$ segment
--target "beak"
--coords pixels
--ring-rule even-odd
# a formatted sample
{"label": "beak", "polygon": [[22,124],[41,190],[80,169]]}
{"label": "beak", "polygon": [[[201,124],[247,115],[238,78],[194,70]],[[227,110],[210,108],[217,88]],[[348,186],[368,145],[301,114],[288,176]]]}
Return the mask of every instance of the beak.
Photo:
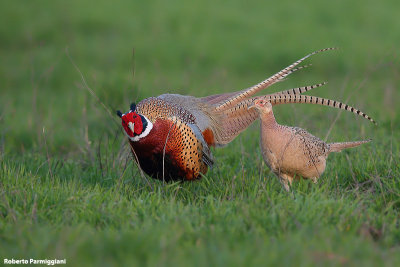
{"label": "beak", "polygon": [[254,105],[254,103],[250,105],[247,110],[249,110],[257,107]]}
{"label": "beak", "polygon": [[134,134],[134,123],[130,122],[129,121],[128,126],[132,131]]}

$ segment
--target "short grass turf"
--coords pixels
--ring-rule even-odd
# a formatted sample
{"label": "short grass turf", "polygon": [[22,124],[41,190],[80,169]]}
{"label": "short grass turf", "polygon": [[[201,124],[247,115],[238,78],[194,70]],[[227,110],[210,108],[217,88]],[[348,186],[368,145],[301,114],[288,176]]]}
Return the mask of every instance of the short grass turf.
{"label": "short grass turf", "polygon": [[[400,135],[399,96],[399,1],[310,1],[296,2],[283,0],[278,2],[204,1],[193,2],[167,1],[86,1],[0,1],[0,57],[0,259],[67,259],[68,264],[160,266],[165,265],[275,265],[324,265],[400,266],[400,260],[400,188],[399,145]],[[240,90],[258,82],[311,51],[333,46],[341,49],[311,57],[312,67],[298,72],[269,90],[285,89],[326,81],[330,84],[309,93],[344,101],[364,111],[378,122],[378,127],[355,115],[329,108],[306,105],[277,106],[275,112],[279,123],[303,127],[318,136],[332,142],[372,138],[374,142],[330,156],[326,170],[317,185],[305,181],[295,182],[292,193],[286,193],[262,161],[259,146],[259,130],[257,122],[226,147],[214,150],[216,165],[201,180],[189,183],[163,183],[143,176],[132,161],[117,116],[113,118],[87,89],[70,58],[82,73],[88,85],[109,110],[127,110],[130,102],[165,93],[177,93],[198,96]],[[135,48],[134,80],[132,76],[132,52]]]}

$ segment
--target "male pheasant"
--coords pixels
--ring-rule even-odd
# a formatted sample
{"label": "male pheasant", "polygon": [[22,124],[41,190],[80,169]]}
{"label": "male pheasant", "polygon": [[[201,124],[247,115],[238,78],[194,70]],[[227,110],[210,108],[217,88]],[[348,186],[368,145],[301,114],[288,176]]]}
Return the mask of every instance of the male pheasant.
{"label": "male pheasant", "polygon": [[[254,102],[253,95],[277,82],[281,81],[290,74],[304,67],[296,67],[307,58],[317,53],[333,49],[327,48],[312,53],[300,59],[284,69],[258,84],[242,91],[215,95],[199,98],[174,94],[164,94],[157,97],[151,97],[143,100],[136,105],[132,104],[129,111],[123,115],[119,110],[117,114],[122,118],[122,125],[129,139],[131,149],[135,159],[143,171],[154,178],[167,181],[172,180],[191,180],[199,178],[213,165],[213,157],[209,147],[219,147],[227,144],[258,118],[257,110],[247,108]],[[322,83],[316,85],[296,88],[264,96],[270,99],[271,104],[302,103],[311,103],[345,109],[374,122],[370,117],[354,108],[339,102],[311,96],[303,96],[298,94],[326,84]]]}
{"label": "male pheasant", "polygon": [[278,124],[275,119],[271,104],[268,99],[261,98],[253,102],[255,103],[248,108],[255,108],[259,113],[261,124],[260,144],[264,161],[268,166],[280,179],[285,189],[289,192],[289,185],[291,185],[293,180],[296,175],[307,179],[311,179],[316,183],[321,174],[325,171],[327,156],[332,152],[339,152],[344,149],[359,146],[372,140],[366,140],[349,142],[331,143],[326,143],[303,129],[298,127],[292,127]]}

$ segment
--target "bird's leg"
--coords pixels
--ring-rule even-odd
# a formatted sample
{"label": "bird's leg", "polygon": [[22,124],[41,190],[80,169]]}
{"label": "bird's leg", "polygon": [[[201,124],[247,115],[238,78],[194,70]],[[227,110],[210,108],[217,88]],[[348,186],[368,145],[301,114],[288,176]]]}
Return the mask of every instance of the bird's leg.
{"label": "bird's leg", "polygon": [[290,188],[292,184],[293,179],[294,178],[286,174],[282,173],[279,176],[280,181],[283,186],[287,192],[290,192]]}
{"label": "bird's leg", "polygon": [[318,177],[312,177],[310,178],[315,185],[318,181]]}

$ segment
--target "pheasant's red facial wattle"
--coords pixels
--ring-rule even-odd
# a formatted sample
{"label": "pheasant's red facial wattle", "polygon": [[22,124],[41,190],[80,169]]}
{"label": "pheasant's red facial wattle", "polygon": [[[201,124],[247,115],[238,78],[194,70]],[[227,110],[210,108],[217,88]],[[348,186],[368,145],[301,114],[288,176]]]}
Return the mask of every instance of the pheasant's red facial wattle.
{"label": "pheasant's red facial wattle", "polygon": [[121,116],[122,121],[122,125],[124,128],[129,137],[133,137],[139,135],[143,132],[143,123],[141,117],[135,112],[129,111],[131,112],[126,113]]}

